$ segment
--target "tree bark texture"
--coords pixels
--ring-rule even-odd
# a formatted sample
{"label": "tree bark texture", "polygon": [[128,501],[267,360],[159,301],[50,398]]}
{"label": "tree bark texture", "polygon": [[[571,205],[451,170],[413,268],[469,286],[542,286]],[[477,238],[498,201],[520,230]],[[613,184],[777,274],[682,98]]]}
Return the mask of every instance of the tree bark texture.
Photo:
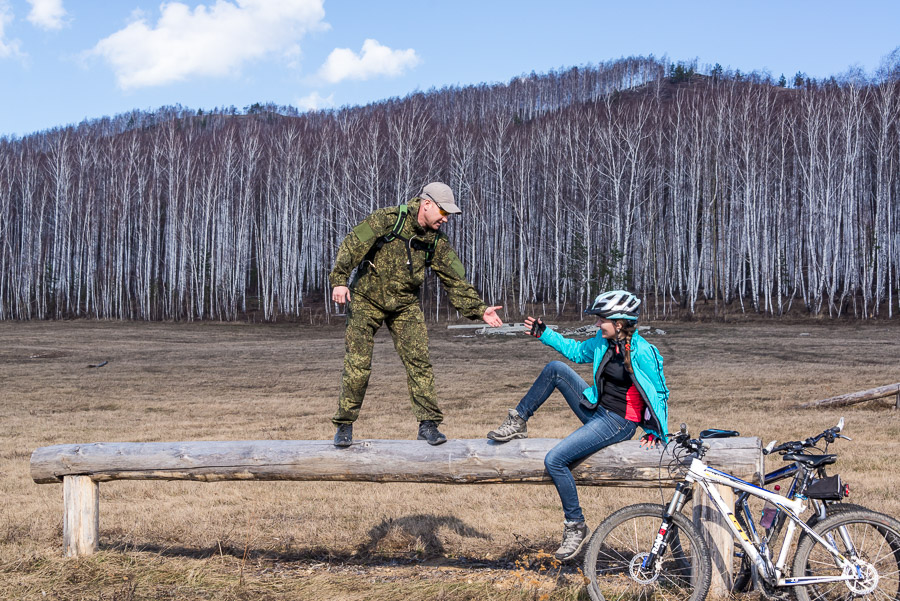
{"label": "tree bark texture", "polygon": [[[211,482],[227,480],[265,480],[407,482],[423,482],[455,484],[504,483],[550,483],[543,464],[544,456],[559,440],[534,438],[500,444],[480,439],[464,440],[458,439],[433,447],[422,441],[388,440],[360,440],[347,449],[335,448],[331,441],[239,441],[215,442],[101,443],[60,445],[38,448],[31,457],[31,476],[36,483],[53,483],[72,475],[86,476],[96,482],[119,480],[193,480]],[[611,446],[586,458],[572,468],[576,481],[583,485],[649,487],[674,485],[678,477],[671,475],[669,467],[675,460],[669,452],[641,449],[638,441],[628,441]],[[705,458],[710,465],[746,480],[759,481],[763,468],[760,439],[747,437],[708,441],[713,446]]]}
{"label": "tree bark texture", "polygon": [[[694,492],[693,520],[699,527],[701,534],[705,537],[711,554],[712,570],[712,578],[709,594],[709,598],[727,598],[733,586],[734,568],[734,541],[731,530],[713,502],[704,492],[701,487],[695,485]],[[735,496],[732,488],[713,484],[717,489],[733,513]]]}
{"label": "tree bark texture", "polygon": [[797,408],[811,408],[827,406],[844,406],[891,396],[896,395],[900,396],[900,383],[897,383],[866,390],[809,402],[797,405]]}
{"label": "tree bark texture", "polygon": [[75,557],[92,554],[97,550],[99,537],[99,485],[89,476],[67,476],[63,477],[64,519],[63,535],[64,543],[64,554],[68,557]]}

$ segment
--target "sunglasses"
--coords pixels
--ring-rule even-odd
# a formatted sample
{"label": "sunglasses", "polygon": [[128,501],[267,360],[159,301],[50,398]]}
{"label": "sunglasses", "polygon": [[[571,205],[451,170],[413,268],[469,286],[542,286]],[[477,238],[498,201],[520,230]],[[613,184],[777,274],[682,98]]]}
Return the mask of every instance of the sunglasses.
{"label": "sunglasses", "polygon": [[450,215],[448,212],[441,208],[439,204],[432,198],[430,194],[425,194],[422,196],[432,202],[439,212],[442,217],[447,217]]}

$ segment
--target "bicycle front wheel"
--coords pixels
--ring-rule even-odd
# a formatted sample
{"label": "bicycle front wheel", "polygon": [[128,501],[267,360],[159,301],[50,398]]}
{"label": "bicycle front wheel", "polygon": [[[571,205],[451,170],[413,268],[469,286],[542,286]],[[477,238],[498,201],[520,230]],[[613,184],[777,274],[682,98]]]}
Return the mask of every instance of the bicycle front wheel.
{"label": "bicycle front wheel", "polygon": [[819,583],[796,587],[795,591],[798,601],[825,601],[842,599],[900,600],[900,522],[886,515],[865,510],[855,511],[844,511],[818,522],[813,531],[838,549],[841,555],[852,561],[853,567],[843,569],[825,546],[811,536],[806,536],[799,542],[793,565],[793,576],[799,576],[846,578],[840,581]]}
{"label": "bicycle front wheel", "polygon": [[599,526],[590,539],[584,561],[584,574],[589,579],[588,591],[592,601],[608,601],[642,599],[681,601],[698,601],[705,598],[711,582],[711,563],[706,543],[689,519],[681,514],[673,515],[669,547],[653,569],[644,569],[641,564],[649,554],[659,531],[665,507],[658,504],[639,504],[626,507],[612,514]]}

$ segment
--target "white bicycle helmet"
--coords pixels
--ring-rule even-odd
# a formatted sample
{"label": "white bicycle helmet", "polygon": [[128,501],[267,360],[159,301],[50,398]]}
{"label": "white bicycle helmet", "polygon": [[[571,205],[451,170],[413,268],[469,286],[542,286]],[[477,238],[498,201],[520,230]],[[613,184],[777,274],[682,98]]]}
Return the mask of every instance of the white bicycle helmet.
{"label": "white bicycle helmet", "polygon": [[641,300],[631,293],[623,290],[615,290],[602,293],[596,297],[591,307],[585,310],[585,313],[599,316],[608,319],[621,319],[637,321],[640,314],[640,310]]}

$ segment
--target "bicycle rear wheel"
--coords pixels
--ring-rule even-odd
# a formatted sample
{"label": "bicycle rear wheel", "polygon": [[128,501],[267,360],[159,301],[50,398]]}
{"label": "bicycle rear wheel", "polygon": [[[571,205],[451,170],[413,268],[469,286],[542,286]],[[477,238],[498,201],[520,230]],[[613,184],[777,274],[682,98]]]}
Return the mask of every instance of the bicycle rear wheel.
{"label": "bicycle rear wheel", "polygon": [[584,574],[589,580],[588,591],[592,601],[608,601],[642,599],[681,601],[698,601],[705,598],[711,582],[711,563],[706,543],[689,519],[681,514],[673,515],[671,543],[654,572],[640,570],[642,561],[649,553],[660,528],[665,507],[657,504],[639,504],[626,507],[612,514],[599,526],[590,539],[584,561]]}
{"label": "bicycle rear wheel", "polygon": [[[795,587],[795,591],[798,601],[825,601],[842,599],[900,600],[900,522],[886,515],[865,510],[853,511],[844,511],[823,520],[816,525],[815,532],[836,547],[845,558],[857,557],[851,580]],[[845,574],[826,548],[810,535],[799,542],[793,565],[793,576],[839,577]]]}
{"label": "bicycle rear wheel", "polygon": [[[740,544],[735,541],[735,574],[732,589],[732,593],[748,592],[752,584],[751,565]],[[871,511],[860,505],[848,503],[833,503],[826,506],[827,517],[843,512],[860,510]],[[749,533],[750,529],[746,523],[742,512],[736,512],[735,516],[743,529]],[[818,514],[814,514],[806,521],[810,527],[814,527],[820,521]],[[768,541],[773,546],[780,537],[780,532],[774,541]],[[808,536],[804,531],[802,537]]]}

